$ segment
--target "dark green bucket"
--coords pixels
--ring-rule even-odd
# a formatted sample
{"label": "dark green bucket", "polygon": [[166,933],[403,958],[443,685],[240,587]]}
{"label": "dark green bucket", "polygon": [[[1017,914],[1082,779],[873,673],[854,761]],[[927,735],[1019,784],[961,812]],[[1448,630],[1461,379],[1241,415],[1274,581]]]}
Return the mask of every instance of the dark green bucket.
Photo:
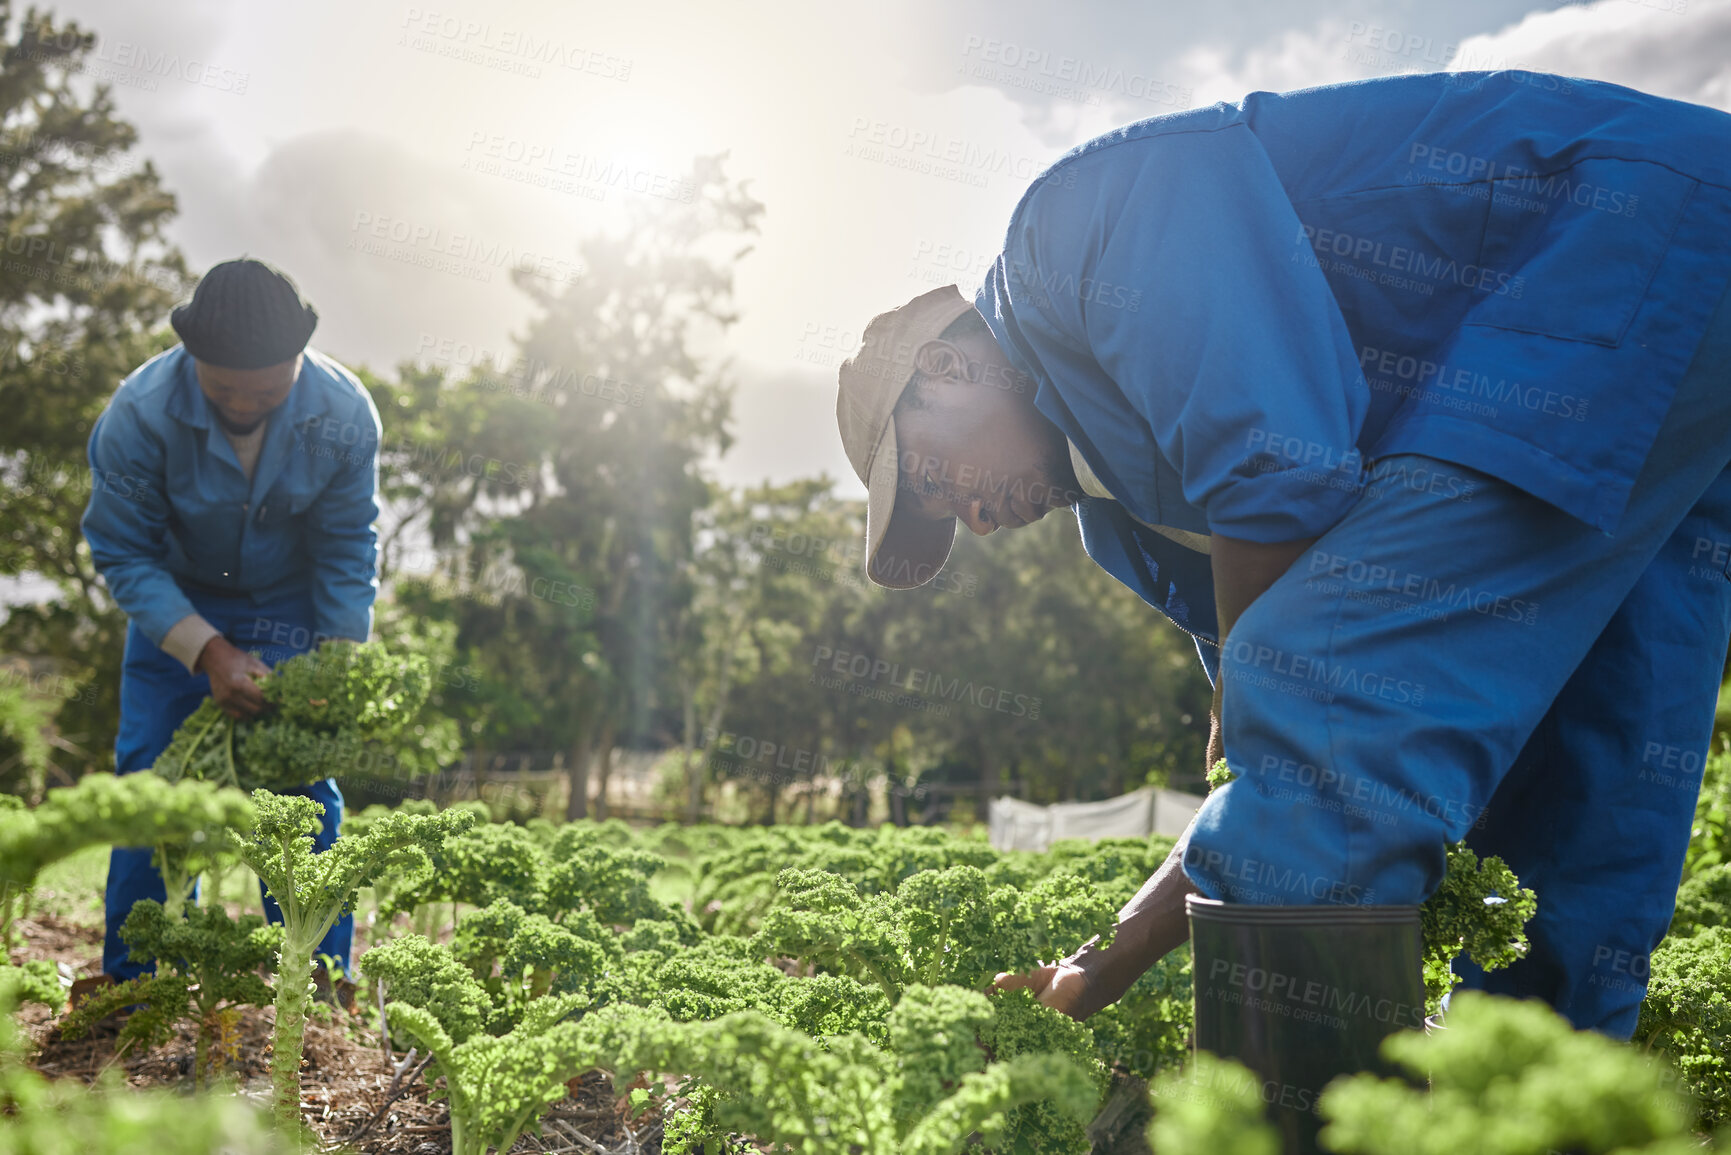
{"label": "dark green bucket", "polygon": [[1244,1064],[1262,1080],[1262,1095],[1288,1155],[1309,1155],[1320,1150],[1316,1140],[1322,1121],[1314,1110],[1322,1089],[1338,1075],[1362,1071],[1395,1074],[1377,1052],[1382,1040],[1398,1029],[1423,1029],[1425,1013],[1422,980],[1420,923],[1417,906],[1265,906],[1228,903],[1192,896],[1186,900],[1192,934],[1197,1048]]}

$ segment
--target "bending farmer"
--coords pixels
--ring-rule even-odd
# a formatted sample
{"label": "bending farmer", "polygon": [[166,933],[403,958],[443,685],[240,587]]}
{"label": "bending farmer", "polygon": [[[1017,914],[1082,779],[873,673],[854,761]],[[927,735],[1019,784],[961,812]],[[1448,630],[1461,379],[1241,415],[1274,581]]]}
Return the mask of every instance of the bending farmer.
{"label": "bending farmer", "polygon": [[[376,589],[376,484],[380,418],[362,385],[346,368],[306,346],[318,318],[287,276],[263,262],[242,258],[214,266],[170,319],[183,343],[151,359],[123,381],[93,429],[88,447],[94,485],[81,527],[109,591],[130,619],[124,657],[116,767],[120,775],[149,769],[175,730],[208,694],[236,719],[255,716],[265,705],[255,680],[273,664],[326,638],[367,639]],[[140,972],[117,933],[135,902],[165,895],[148,848],[115,848],[112,853],[106,896],[105,978],[126,979]],[[324,850],[338,835],[344,800],[334,780],[327,779],[302,791],[325,806],[324,825],[314,845]],[[318,948],[347,966],[353,919],[346,914]],[[266,913],[278,922],[278,906],[266,895]]]}
{"label": "bending farmer", "polygon": [[[841,374],[837,416],[850,461],[868,488],[867,575],[899,589],[927,582],[946,561],[957,520],[981,535],[1073,505],[1087,554],[1193,636],[1216,689],[1216,738],[1237,778],[1208,797],[1176,853],[1124,911],[1115,942],[1014,980],[1080,1019],[1116,999],[1151,963],[1187,938],[1186,897],[1217,918],[1305,908],[1319,918],[1420,904],[1439,883],[1451,841],[1502,857],[1540,897],[1529,956],[1504,972],[1465,975],[1467,985],[1546,1000],[1580,1027],[1628,1037],[1644,992],[1625,964],[1659,944],[1671,915],[1731,627],[1731,299],[1731,116],[1610,85],[1525,72],[1411,75],[1247,99],[1139,122],[1078,147],[1038,178],[1012,214],[1004,249],[971,302],[947,286],[875,319]],[[1334,972],[1344,990],[1375,984],[1377,959],[1359,954]]]}

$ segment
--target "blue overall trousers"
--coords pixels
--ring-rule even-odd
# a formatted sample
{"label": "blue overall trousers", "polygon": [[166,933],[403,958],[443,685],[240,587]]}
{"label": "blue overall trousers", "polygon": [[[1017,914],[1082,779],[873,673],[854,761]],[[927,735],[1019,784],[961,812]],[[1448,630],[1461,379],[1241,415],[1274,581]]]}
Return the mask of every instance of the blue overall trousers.
{"label": "blue overall trousers", "polygon": [[[1376,462],[1367,494],[1240,617],[1221,649],[1223,746],[1237,779],[1207,798],[1185,851],[1185,871],[1207,897],[1260,904],[1406,904],[1422,902],[1440,882],[1449,841],[1502,857],[1539,898],[1526,958],[1490,975],[1457,961],[1468,986],[1547,1001],[1580,1027],[1627,1039],[1646,989],[1646,961],[1668,930],[1731,633],[1731,293],[1726,294],[1682,381],[1614,534],[1603,533],[1506,483],[1450,462],[1410,454]],[[1435,484],[1436,477],[1461,477],[1471,486]]]}
{"label": "blue overall trousers", "polygon": [[[135,624],[130,624],[125,645],[120,696],[120,727],[116,743],[116,771],[121,775],[147,770],[169,743],[175,730],[209,694],[209,679],[205,674],[191,675],[180,662],[152,643]],[[196,610],[238,648],[258,651],[268,666],[309,648],[313,632],[313,608],[310,596],[302,595],[259,604],[246,597],[227,597],[187,590]],[[136,901],[167,897],[162,876],[151,861],[152,849],[114,847],[105,894],[106,931],[102,971],[122,981],[154,968],[131,960],[118,932]],[[333,778],[290,792],[311,798],[324,805],[323,826],[314,839],[315,850],[326,850],[339,835],[344,799]],[[353,915],[346,912],[321,942],[318,952],[336,958],[346,974],[353,935]],[[275,924],[282,920],[279,905],[260,885],[266,917]],[[299,645],[271,642],[284,637]]]}

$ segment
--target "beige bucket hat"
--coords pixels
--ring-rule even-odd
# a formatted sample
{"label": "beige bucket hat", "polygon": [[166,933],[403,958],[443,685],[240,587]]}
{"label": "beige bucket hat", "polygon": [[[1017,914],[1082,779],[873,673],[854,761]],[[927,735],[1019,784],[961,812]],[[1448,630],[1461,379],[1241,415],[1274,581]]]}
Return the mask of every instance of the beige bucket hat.
{"label": "beige bucket hat", "polygon": [[851,464],[868,491],[865,572],[870,581],[887,588],[911,589],[933,580],[947,559],[955,536],[956,518],[929,519],[905,512],[895,517],[900,475],[900,451],[891,414],[915,371],[918,351],[975,306],[952,284],[917,296],[903,306],[878,315],[865,327],[860,350],[840,366],[837,417],[843,444]]}

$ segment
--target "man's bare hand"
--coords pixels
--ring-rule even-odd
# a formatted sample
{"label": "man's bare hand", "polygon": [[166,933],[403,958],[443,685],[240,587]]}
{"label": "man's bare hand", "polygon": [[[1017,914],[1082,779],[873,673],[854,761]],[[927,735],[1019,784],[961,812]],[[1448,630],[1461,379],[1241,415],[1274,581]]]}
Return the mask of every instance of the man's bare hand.
{"label": "man's bare hand", "polygon": [[240,720],[254,718],[263,711],[266,704],[256,679],[270,673],[270,668],[256,656],[238,648],[219,635],[210,639],[199,656],[195,671],[208,674],[211,686],[211,696],[228,717]]}
{"label": "man's bare hand", "polygon": [[1089,985],[1089,979],[1084,971],[1066,962],[1060,962],[1018,974],[1005,972],[996,976],[993,989],[1001,991],[1030,990],[1040,1003],[1078,1019],[1086,1016],[1076,1014]]}

